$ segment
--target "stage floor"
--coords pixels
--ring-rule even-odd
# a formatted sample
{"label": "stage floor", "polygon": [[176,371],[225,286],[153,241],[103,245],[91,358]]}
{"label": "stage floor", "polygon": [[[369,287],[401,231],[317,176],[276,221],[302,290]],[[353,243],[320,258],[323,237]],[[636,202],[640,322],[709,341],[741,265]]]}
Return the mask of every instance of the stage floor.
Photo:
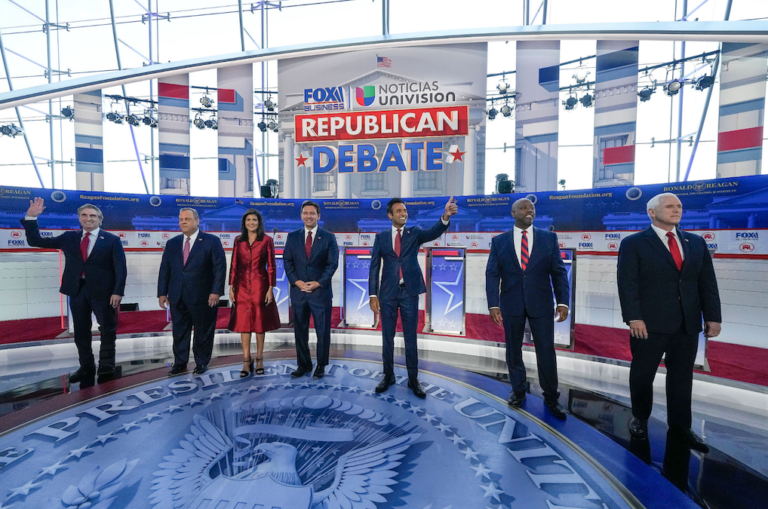
{"label": "stage floor", "polygon": [[[675,447],[673,438],[667,440],[664,405],[656,405],[650,425],[650,441],[631,441],[626,428],[630,415],[625,391],[613,376],[575,376],[568,371],[573,359],[561,356],[561,401],[570,414],[564,422],[553,418],[544,407],[529,357],[530,394],[520,410],[508,408],[503,362],[493,358],[422,350],[420,379],[427,385],[428,399],[418,400],[408,388],[403,357],[396,358],[399,383],[380,396],[373,391],[381,376],[380,349],[358,341],[344,346],[336,336],[330,366],[321,382],[308,376],[294,381],[288,373],[296,366],[290,342],[268,341],[264,375],[239,379],[239,344],[218,340],[212,369],[203,376],[166,377],[169,346],[160,335],[153,348],[135,346],[118,353],[123,378],[83,390],[66,379],[73,360],[61,353],[72,345],[52,345],[17,349],[27,357],[28,367],[17,363],[15,375],[1,376],[0,457],[0,507],[83,507],[164,507],[228,509],[320,507],[445,509],[451,508],[575,507],[582,508],[661,507],[757,507],[767,496],[765,431],[748,426],[736,412],[731,420],[697,418],[697,432],[705,431],[713,452],[705,456]],[[35,372],[27,368],[36,364],[50,368]]]}

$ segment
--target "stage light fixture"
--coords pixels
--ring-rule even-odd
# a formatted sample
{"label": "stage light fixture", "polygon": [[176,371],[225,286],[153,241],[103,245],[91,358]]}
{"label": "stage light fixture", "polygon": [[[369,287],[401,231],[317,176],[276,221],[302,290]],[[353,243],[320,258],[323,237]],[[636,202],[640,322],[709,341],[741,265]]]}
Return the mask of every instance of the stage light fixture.
{"label": "stage light fixture", "polygon": [[704,75],[695,80],[694,84],[694,88],[699,91],[704,90],[710,87],[714,84],[714,77],[710,75]]}
{"label": "stage light fixture", "polygon": [[133,114],[130,114],[125,117],[126,122],[132,126],[136,127],[140,125],[141,121],[137,115]]}
{"label": "stage light fixture", "polygon": [[146,111],[145,112],[145,116],[141,119],[145,126],[146,125],[152,128],[157,128],[158,126],[158,122],[156,118],[154,117],[153,110],[148,110]]}
{"label": "stage light fixture", "polygon": [[497,84],[497,88],[502,95],[507,93],[509,84],[505,81],[502,81]]}
{"label": "stage light fixture", "polygon": [[639,92],[637,92],[641,102],[645,102],[649,100],[651,96],[651,95],[655,93],[655,88],[649,87],[645,87],[644,89]]}
{"label": "stage light fixture", "polygon": [[264,106],[266,107],[269,112],[274,111],[276,105],[275,104],[271,99],[271,97],[268,97],[264,102]]}
{"label": "stage light fixture", "polygon": [[262,121],[257,124],[257,125],[261,132],[266,132],[267,128],[267,124],[262,120]]}
{"label": "stage light fixture", "polygon": [[107,120],[119,125],[123,124],[124,117],[122,114],[115,112],[111,112],[106,115]]}
{"label": "stage light fixture", "polygon": [[61,115],[65,118],[72,120],[74,119],[74,109],[71,107],[67,106],[61,110]]}
{"label": "stage light fixture", "polygon": [[0,127],[0,134],[11,137],[15,138],[17,136],[21,136],[25,135],[24,130],[14,124],[6,125]]}
{"label": "stage light fixture", "polygon": [[277,129],[277,124],[274,120],[270,120],[267,125],[268,130],[269,130],[273,131]]}
{"label": "stage light fixture", "polygon": [[673,80],[664,85],[664,91],[667,95],[671,97],[679,93],[682,86],[682,80]]}
{"label": "stage light fixture", "polygon": [[199,99],[202,106],[206,108],[210,108],[213,104],[215,101],[206,95],[205,95]]}
{"label": "stage light fixture", "polygon": [[501,107],[501,112],[504,117],[510,117],[512,113],[512,108],[507,104],[505,104],[505,105]]}
{"label": "stage light fixture", "polygon": [[217,130],[218,128],[218,122],[216,118],[212,117],[210,118],[204,122],[205,126],[206,127],[210,129]]}
{"label": "stage light fixture", "polygon": [[562,101],[562,103],[565,107],[566,110],[573,110],[576,105],[578,104],[578,100],[575,96],[571,95],[566,100]]}
{"label": "stage light fixture", "polygon": [[585,93],[579,100],[581,103],[583,107],[587,108],[593,106],[594,96],[588,93]]}
{"label": "stage light fixture", "polygon": [[198,113],[195,118],[193,122],[194,126],[202,130],[206,128],[205,123],[201,117],[199,113]]}
{"label": "stage light fixture", "polygon": [[492,106],[487,112],[489,120],[494,120],[498,113],[498,111]]}
{"label": "stage light fixture", "polygon": [[586,80],[588,76],[589,72],[585,67],[581,67],[576,70],[572,77],[575,79],[578,84],[584,83]]}

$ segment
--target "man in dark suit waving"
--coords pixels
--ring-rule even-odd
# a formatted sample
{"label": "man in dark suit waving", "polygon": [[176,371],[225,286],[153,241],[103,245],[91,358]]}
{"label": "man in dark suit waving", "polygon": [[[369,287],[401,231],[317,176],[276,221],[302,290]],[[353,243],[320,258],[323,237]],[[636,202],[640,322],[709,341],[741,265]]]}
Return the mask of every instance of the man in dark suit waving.
{"label": "man in dark suit waving", "polygon": [[186,371],[189,357],[191,334],[193,327],[195,331],[193,350],[196,366],[193,374],[202,374],[206,372],[212,354],[219,300],[224,291],[226,272],[226,259],[220,239],[199,230],[199,216],[196,210],[191,208],[181,208],[179,216],[179,223],[182,234],[174,237],[167,242],[162,258],[158,280],[158,295],[160,308],[167,309],[169,303],[173,325],[173,341],[174,363],[168,375],[175,375]]}
{"label": "man in dark suit waving", "polygon": [[57,237],[43,238],[40,234],[37,218],[45,208],[43,198],[33,199],[22,223],[25,229],[27,241],[30,246],[62,250],[65,256],[66,264],[62,278],[60,292],[69,297],[74,327],[75,343],[78,350],[80,368],[70,375],[70,383],[80,383],[81,387],[92,386],[97,372],[91,344],[92,312],[96,317],[101,331],[98,373],[100,382],[113,376],[115,371],[115,346],[117,323],[117,309],[124,294],[127,272],[125,255],[119,237],[101,229],[103,216],[99,208],[90,204],[83,205],[77,210],[82,230],[67,232]]}
{"label": "man in dark suit waving", "polygon": [[288,234],[283,255],[285,272],[289,280],[291,303],[294,313],[294,327],[298,369],[291,373],[291,377],[298,378],[312,371],[312,362],[308,344],[310,315],[313,318],[317,337],[317,364],[313,377],[319,379],[325,375],[325,367],[329,362],[330,332],[331,327],[333,294],[331,284],[332,278],[338,267],[339,251],[335,236],[332,232],[319,228],[320,205],[312,201],[306,201],[302,204],[301,215],[304,227]]}
{"label": "man in dark suit waving", "polygon": [[633,417],[629,425],[630,434],[638,438],[647,437],[647,421],[651,414],[653,398],[653,381],[663,354],[665,354],[668,421],[670,431],[676,430],[683,437],[690,448],[708,453],[708,446],[691,429],[691,409],[692,375],[703,318],[705,336],[716,337],[721,331],[721,309],[718,289],[712,261],[704,238],[678,229],[683,210],[681,201],[673,193],[664,193],[654,197],[648,202],[647,211],[653,224],[647,229],[627,237],[621,241],[618,262],[618,287],[623,319],[630,326],[632,361],[630,371],[630,390]]}
{"label": "man in dark suit waving", "polygon": [[504,327],[506,347],[506,357],[512,389],[508,404],[514,407],[520,407],[526,399],[525,385],[526,371],[522,356],[522,348],[526,319],[529,324],[535,347],[539,378],[547,408],[556,418],[565,419],[565,412],[559,401],[557,366],[554,344],[554,317],[553,288],[556,302],[557,321],[562,322],[567,318],[569,312],[570,292],[567,279],[567,272],[562,259],[556,234],[532,226],[535,216],[535,207],[531,200],[524,198],[513,203],[512,212],[515,224],[512,230],[493,238],[486,270],[486,290],[490,316],[493,322]]}
{"label": "man in dark suit waving", "polygon": [[[451,216],[459,212],[452,196],[445,205],[445,212],[432,228],[424,230],[417,226],[405,227],[408,216],[406,205],[400,198],[392,198],[387,205],[387,214],[392,223],[392,227],[376,235],[373,248],[369,276],[370,306],[374,313],[381,314],[383,345],[382,353],[384,377],[375,389],[378,394],[386,391],[390,385],[396,383],[394,372],[394,339],[399,308],[402,321],[406,352],[406,365],[409,379],[408,386],[418,398],[425,398],[426,394],[418,379],[418,361],[417,338],[419,295],[426,292],[423,274],[419,265],[417,257],[421,244],[434,240],[447,230]],[[382,258],[384,262],[381,277],[379,277]]]}

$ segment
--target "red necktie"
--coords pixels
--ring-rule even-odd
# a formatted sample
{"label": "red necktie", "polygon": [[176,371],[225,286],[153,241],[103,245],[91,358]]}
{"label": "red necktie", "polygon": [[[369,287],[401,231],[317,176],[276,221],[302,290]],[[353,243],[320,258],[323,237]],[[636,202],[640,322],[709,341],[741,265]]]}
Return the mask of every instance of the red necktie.
{"label": "red necktie", "polygon": [[[84,263],[88,257],[88,253],[89,241],[90,233],[86,232],[81,241],[80,248],[81,254]],[[82,278],[84,275],[84,270],[81,274]]]}
{"label": "red necktie", "polygon": [[187,237],[186,240],[183,250],[183,264],[186,265],[190,252],[191,247],[190,244],[190,237]]}
{"label": "red necktie", "polygon": [[527,264],[529,260],[529,248],[527,236],[527,231],[523,229],[522,233],[521,248],[521,267],[525,272]]}
{"label": "red necktie", "polygon": [[671,253],[676,265],[679,271],[681,270],[683,265],[683,261],[678,244],[676,240],[675,235],[671,232],[667,232],[668,241],[670,253]]}
{"label": "red necktie", "polygon": [[[397,229],[397,233],[395,241],[395,245],[394,249],[397,256],[400,257],[401,251],[401,229]],[[400,279],[403,279],[402,271],[402,267],[400,267],[399,276],[400,274]]]}
{"label": "red necktie", "polygon": [[312,246],[312,231],[309,231],[305,242],[305,251],[307,259],[308,260],[309,260],[311,252]]}

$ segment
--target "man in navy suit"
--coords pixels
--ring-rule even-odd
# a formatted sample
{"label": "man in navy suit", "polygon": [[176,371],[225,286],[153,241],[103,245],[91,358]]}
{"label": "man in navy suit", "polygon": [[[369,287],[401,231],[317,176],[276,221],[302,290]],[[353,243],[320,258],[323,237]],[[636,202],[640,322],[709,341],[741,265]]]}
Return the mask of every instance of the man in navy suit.
{"label": "man in navy suit", "polygon": [[168,375],[174,375],[184,372],[187,368],[192,328],[195,332],[193,350],[196,366],[193,374],[205,374],[212,354],[219,300],[224,291],[226,272],[226,258],[220,239],[199,230],[199,216],[196,210],[191,208],[181,208],[179,216],[179,223],[182,234],[167,241],[161,262],[158,281],[158,295],[160,308],[165,309],[170,305],[173,328],[173,341],[174,363]]}
{"label": "man in navy suit", "polygon": [[294,329],[297,354],[297,369],[290,374],[295,379],[312,371],[312,361],[308,344],[310,315],[313,318],[317,337],[317,365],[313,376],[317,379],[324,377],[325,367],[329,362],[329,355],[333,292],[331,284],[332,278],[338,267],[339,251],[335,236],[332,232],[319,228],[320,205],[312,201],[306,201],[302,204],[301,215],[304,227],[289,233],[287,237],[283,257],[285,272],[289,280],[291,303],[294,314]]}
{"label": "man in navy suit", "polygon": [[[387,214],[392,223],[392,227],[376,235],[373,248],[369,276],[370,307],[375,314],[381,314],[383,345],[382,353],[384,377],[375,389],[378,394],[387,390],[389,386],[396,383],[394,372],[394,341],[398,312],[402,320],[406,354],[406,363],[409,380],[408,386],[418,398],[425,398],[426,394],[418,379],[418,361],[417,338],[419,295],[426,292],[425,282],[417,257],[421,244],[435,240],[448,229],[450,217],[459,212],[452,196],[445,205],[445,212],[432,228],[424,230],[417,226],[405,227],[408,216],[406,205],[400,198],[392,198],[387,205]],[[384,262],[380,278],[380,270],[382,258]]]}
{"label": "man in navy suit", "polygon": [[547,408],[556,418],[565,419],[565,412],[559,401],[557,366],[554,344],[554,317],[553,288],[556,302],[557,322],[563,322],[569,314],[570,292],[567,279],[567,272],[562,259],[556,234],[532,226],[535,216],[535,207],[531,200],[524,198],[516,201],[512,206],[512,215],[516,222],[512,230],[493,238],[486,270],[486,290],[490,316],[493,322],[504,327],[506,347],[506,358],[512,390],[508,402],[511,407],[520,407],[526,399],[526,371],[522,356],[522,348],[526,319],[529,324],[535,347],[539,378]]}
{"label": "man in navy suit", "polygon": [[682,215],[682,203],[673,193],[664,193],[654,197],[648,202],[647,211],[653,224],[647,229],[627,237],[621,241],[618,262],[618,287],[623,319],[630,326],[632,361],[630,371],[630,390],[633,417],[629,425],[629,432],[636,438],[647,437],[647,421],[651,414],[653,399],[653,381],[662,356],[666,354],[665,361],[667,372],[666,385],[668,422],[670,431],[676,430],[690,448],[708,453],[708,446],[691,429],[692,418],[691,413],[692,375],[703,320],[706,337],[716,337],[721,331],[721,309],[718,289],[712,260],[703,237],[682,231],[678,228]]}
{"label": "man in navy suit", "polygon": [[[70,383],[80,383],[82,388],[94,385],[94,379],[97,373],[100,382],[112,378],[115,373],[115,346],[117,323],[117,310],[124,294],[127,272],[125,255],[119,237],[101,229],[103,216],[99,208],[90,204],[83,205],[77,210],[82,230],[66,232],[58,237],[41,238],[37,218],[45,208],[43,198],[33,199],[22,223],[25,229],[27,241],[30,246],[60,250],[65,254],[66,264],[62,278],[60,292],[68,297],[74,325],[75,343],[78,351],[80,368],[70,375]],[[96,368],[91,345],[92,313],[96,316],[101,333],[98,372]]]}

